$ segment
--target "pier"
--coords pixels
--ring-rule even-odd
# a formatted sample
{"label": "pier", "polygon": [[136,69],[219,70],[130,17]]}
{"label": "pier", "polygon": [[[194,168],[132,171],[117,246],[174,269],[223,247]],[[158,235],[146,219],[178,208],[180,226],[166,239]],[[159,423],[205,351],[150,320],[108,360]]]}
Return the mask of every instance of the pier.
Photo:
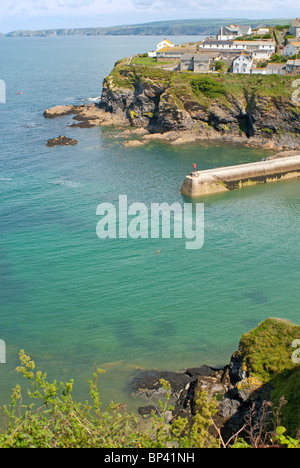
{"label": "pier", "polygon": [[199,171],[195,171],[185,177],[183,184],[181,188],[181,193],[189,197],[197,197],[210,194],[229,191],[246,186],[253,185],[292,178],[300,178],[300,155],[274,159],[245,164]]}

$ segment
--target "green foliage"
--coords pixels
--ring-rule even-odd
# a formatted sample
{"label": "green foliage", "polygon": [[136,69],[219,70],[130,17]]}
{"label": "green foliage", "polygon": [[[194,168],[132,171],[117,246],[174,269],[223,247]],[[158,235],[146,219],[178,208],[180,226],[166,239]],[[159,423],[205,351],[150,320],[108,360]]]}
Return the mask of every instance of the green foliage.
{"label": "green foliage", "polygon": [[242,355],[246,357],[247,366],[250,373],[255,374],[262,382],[266,382],[275,376],[283,372],[296,367],[291,358],[292,352],[292,342],[300,337],[300,326],[291,324],[290,322],[283,320],[270,318],[262,322],[253,330],[246,334],[242,335],[240,343],[240,350]]}
{"label": "green foliage", "polygon": [[280,412],[280,420],[285,426],[291,435],[298,436],[300,432],[300,406],[299,402],[300,390],[300,366],[292,361],[292,355],[293,351],[292,344],[295,339],[299,339],[300,335],[300,326],[292,324],[286,320],[274,319],[268,319],[260,323],[258,327],[248,333],[243,335],[240,342],[240,352],[244,358],[249,373],[259,378],[262,382],[271,384],[274,389],[271,396],[275,408],[280,408],[280,403],[283,397],[286,402]]}
{"label": "green foliage", "polygon": [[215,80],[209,76],[199,76],[192,78],[191,83],[192,89],[196,96],[199,96],[201,93],[210,98],[215,98],[221,95],[225,94],[226,90],[223,84]]}
{"label": "green foliage", "polygon": [[35,370],[35,364],[23,350],[19,353],[21,364],[17,369],[30,383],[28,394],[33,403],[28,406],[22,404],[21,388],[18,384],[13,390],[10,407],[3,406],[2,410],[6,431],[0,434],[0,448],[107,448],[182,447],[189,443],[194,447],[217,443],[208,436],[207,429],[211,422],[211,405],[203,393],[199,402],[199,413],[195,417],[195,425],[190,434],[181,439],[181,431],[187,430],[188,424],[186,420],[182,419],[171,424],[166,424],[165,419],[167,412],[171,410],[169,406],[170,392],[170,384],[162,379],[161,383],[166,391],[166,402],[159,402],[159,415],[153,415],[151,427],[145,429],[139,420],[126,412],[123,405],[111,403],[109,407],[103,412],[98,389],[98,376],[105,371],[100,369],[94,370],[93,379],[89,382],[91,402],[79,403],[75,402],[72,397],[73,381],[65,383],[49,382],[45,373]]}
{"label": "green foliage", "polygon": [[[12,391],[10,406],[2,406],[2,411],[5,429],[0,435],[0,448],[166,448],[221,448],[221,439],[211,436],[210,429],[214,423],[213,418],[217,411],[218,404],[215,398],[209,399],[207,394],[203,389],[198,392],[196,398],[196,410],[192,422],[180,417],[167,424],[166,419],[172,409],[169,405],[171,391],[169,383],[163,380],[159,381],[166,392],[165,400],[158,403],[158,413],[152,415],[151,424],[145,426],[141,420],[126,412],[124,405],[111,403],[107,409],[103,410],[98,387],[98,378],[104,371],[100,369],[96,369],[93,374],[93,379],[89,381],[90,393],[90,402],[78,403],[72,399],[73,380],[65,383],[49,382],[45,373],[35,370],[35,364],[23,350],[19,353],[21,364],[17,369],[29,382],[28,394],[32,403],[26,406],[22,402],[21,388],[18,384]],[[285,435],[285,428],[279,427],[276,434],[281,445],[290,448],[299,448],[300,441]],[[239,439],[234,445],[228,446],[234,448],[252,448],[243,439]]]}
{"label": "green foliage", "polygon": [[286,430],[287,429],[279,425],[276,430],[275,442],[279,443],[281,447],[290,448],[300,448],[300,441],[292,438],[286,435],[285,436]]}

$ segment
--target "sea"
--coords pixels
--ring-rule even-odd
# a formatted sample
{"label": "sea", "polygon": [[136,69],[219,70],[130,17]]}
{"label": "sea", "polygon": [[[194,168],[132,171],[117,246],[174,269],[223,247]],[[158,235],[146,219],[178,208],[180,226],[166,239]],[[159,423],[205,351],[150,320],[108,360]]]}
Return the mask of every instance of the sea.
{"label": "sea", "polygon": [[[232,353],[237,350],[241,336],[269,317],[279,317],[300,324],[299,256],[300,180],[274,182],[204,197],[196,201],[204,205],[204,243],[200,249],[186,249],[185,238],[98,238],[96,230],[99,219],[97,211],[98,204],[107,203],[117,207],[120,195],[127,196],[128,204],[141,203],[148,207],[153,203],[192,203],[179,192],[185,176],[190,173],[194,162],[201,169],[258,161],[272,153],[263,149],[211,143],[191,143],[178,146],[153,141],[142,147],[125,147],[121,128],[74,128],[71,115],[55,119],[44,119],[43,111],[56,105],[81,104],[101,95],[103,79],[109,74],[118,59],[155,49],[162,36],[68,36],[37,38],[0,38],[0,79],[6,84],[6,100],[0,104],[0,339],[5,345],[5,362],[0,363],[0,404],[8,404],[13,387],[19,382],[25,390],[26,382],[15,370],[19,363],[19,352],[23,349],[35,362],[37,369],[47,373],[48,379],[63,382],[74,379],[73,399],[84,402],[89,396],[89,382],[96,367],[105,370],[98,381],[103,406],[111,401],[125,403],[129,411],[136,411],[141,402],[131,396],[130,383],[142,370],[182,371],[188,367],[206,365],[221,367],[229,363]],[[78,145],[48,148],[47,140],[60,135],[78,139]],[[198,40],[195,36],[169,37],[176,44]]]}

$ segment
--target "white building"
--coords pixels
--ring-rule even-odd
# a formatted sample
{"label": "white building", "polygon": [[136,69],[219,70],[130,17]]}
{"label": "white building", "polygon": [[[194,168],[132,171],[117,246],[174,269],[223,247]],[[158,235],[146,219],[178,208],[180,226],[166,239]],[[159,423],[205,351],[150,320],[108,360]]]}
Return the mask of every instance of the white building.
{"label": "white building", "polygon": [[207,49],[230,50],[246,50],[244,51],[262,50],[269,51],[271,54],[275,52],[276,46],[275,41],[263,40],[248,41],[216,40],[204,40],[199,46],[199,48]]}
{"label": "white building", "polygon": [[233,40],[237,38],[238,37],[251,34],[251,26],[249,25],[230,25],[226,26],[222,26],[220,30],[218,32],[216,36],[216,40]]}
{"label": "white building", "polygon": [[253,60],[250,54],[246,54],[242,53],[234,58],[233,60],[232,67],[232,73],[249,74],[250,74],[250,70],[252,66]]}
{"label": "white building", "polygon": [[157,51],[163,48],[168,47],[174,47],[174,44],[170,41],[166,39],[164,39],[164,40],[158,43],[157,46],[156,51]]}
{"label": "white building", "polygon": [[270,59],[270,58],[272,54],[273,53],[269,50],[259,49],[257,50],[253,50],[252,52],[252,56],[254,60],[264,61]]}
{"label": "white building", "polygon": [[159,50],[170,47],[174,47],[174,44],[170,41],[166,39],[164,39],[164,40],[158,43],[155,51],[148,52],[148,56],[150,57],[154,57],[158,56],[156,54]]}
{"label": "white building", "polygon": [[298,41],[292,41],[284,47],[284,49],[283,54],[287,56],[292,56],[298,54],[300,54],[300,42]]}

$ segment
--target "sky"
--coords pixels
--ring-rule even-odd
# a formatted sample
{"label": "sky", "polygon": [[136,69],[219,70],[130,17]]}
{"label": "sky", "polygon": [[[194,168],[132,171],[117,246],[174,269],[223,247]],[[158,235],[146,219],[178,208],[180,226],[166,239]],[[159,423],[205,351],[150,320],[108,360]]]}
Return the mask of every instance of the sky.
{"label": "sky", "polygon": [[253,19],[276,18],[290,18],[300,16],[300,0],[0,0],[0,32],[5,33],[13,30],[91,27],[101,27],[142,23],[153,21],[199,18],[246,18]]}

